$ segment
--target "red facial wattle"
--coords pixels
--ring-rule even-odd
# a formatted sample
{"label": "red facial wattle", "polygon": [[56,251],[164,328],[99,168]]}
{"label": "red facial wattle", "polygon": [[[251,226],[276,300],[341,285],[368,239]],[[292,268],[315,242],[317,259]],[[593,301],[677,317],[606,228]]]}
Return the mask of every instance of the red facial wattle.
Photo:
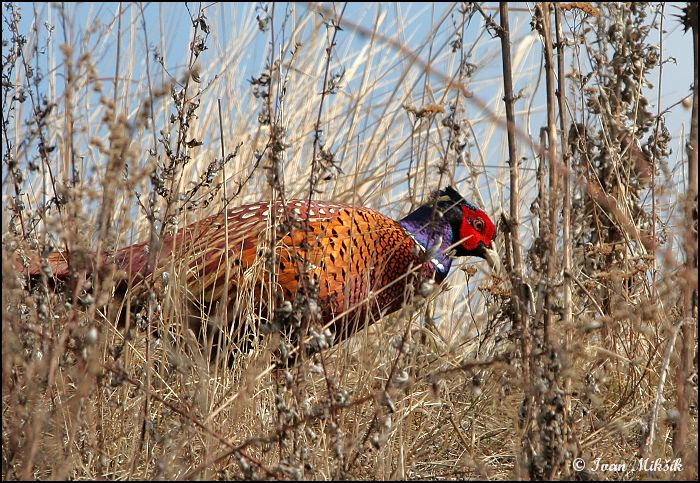
{"label": "red facial wattle", "polygon": [[[475,210],[467,206],[462,205],[462,223],[460,227],[460,237],[463,241],[461,246],[467,251],[472,252],[478,250],[479,243],[483,243],[485,247],[490,248],[493,237],[495,233],[495,227],[489,218],[484,213],[479,210]],[[481,231],[477,230],[476,226],[481,224]]]}

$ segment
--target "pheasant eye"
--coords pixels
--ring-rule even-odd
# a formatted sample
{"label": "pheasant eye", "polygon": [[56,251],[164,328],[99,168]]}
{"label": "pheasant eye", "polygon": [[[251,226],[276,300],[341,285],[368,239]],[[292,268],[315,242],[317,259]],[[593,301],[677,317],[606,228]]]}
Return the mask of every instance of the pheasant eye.
{"label": "pheasant eye", "polygon": [[484,227],[484,223],[482,219],[478,218],[473,221],[473,225],[474,229],[478,232],[482,232],[482,231]]}

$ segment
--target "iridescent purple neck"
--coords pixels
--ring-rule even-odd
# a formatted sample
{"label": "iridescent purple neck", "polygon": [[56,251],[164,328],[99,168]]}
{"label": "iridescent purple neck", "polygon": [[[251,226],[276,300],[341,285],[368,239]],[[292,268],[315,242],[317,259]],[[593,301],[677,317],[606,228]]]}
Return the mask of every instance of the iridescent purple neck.
{"label": "iridescent purple neck", "polygon": [[[431,220],[433,211],[432,207],[424,206],[419,208],[399,221],[399,223],[425,251],[430,251],[432,255],[429,261],[436,270],[435,278],[437,282],[442,282],[449,272],[452,260],[446,254],[450,246],[453,242],[453,232],[450,223],[441,217],[435,217],[435,220]],[[441,243],[439,248],[434,245]]]}

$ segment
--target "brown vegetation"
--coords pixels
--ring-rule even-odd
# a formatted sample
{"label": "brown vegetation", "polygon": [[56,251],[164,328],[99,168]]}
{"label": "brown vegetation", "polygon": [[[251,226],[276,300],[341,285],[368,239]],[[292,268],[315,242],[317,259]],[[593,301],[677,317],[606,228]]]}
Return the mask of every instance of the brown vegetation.
{"label": "brown vegetation", "polygon": [[[254,10],[206,4],[187,11],[191,24],[184,67],[169,60],[164,24],[179,6],[118,4],[109,20],[97,16],[80,28],[72,6],[52,4],[50,22],[39,6],[3,4],[2,131],[3,166],[2,479],[446,479],[697,478],[697,10],[656,4],[572,2],[560,5],[539,3],[530,10],[475,3],[424,10],[419,20],[404,21],[400,7],[376,6],[373,22],[347,15],[351,5],[259,4]],[[507,273],[501,278],[471,261],[457,266],[428,303],[413,302],[347,341],[287,369],[272,364],[281,337],[269,334],[228,368],[226,356],[212,361],[184,323],[186,304],[176,275],[152,277],[138,295],[140,310],[113,304],[116,273],[101,265],[102,254],[137,241],[147,241],[155,258],[162,236],[217,211],[260,199],[327,199],[369,206],[397,218],[448,183],[500,220],[499,248]],[[664,44],[671,29],[685,28],[689,55],[675,61],[694,75],[692,93],[679,95],[661,81],[670,59]],[[73,275],[66,284],[56,282],[48,262],[56,251],[70,252]],[[255,38],[265,40],[264,63],[252,79],[240,76],[253,61]],[[682,463],[682,469],[639,470],[639,460]],[[17,261],[44,267],[31,287]],[[669,117],[691,121],[688,132],[668,132]],[[261,315],[249,311],[240,318],[255,328]],[[235,11],[246,15],[226,28]],[[623,465],[605,472],[597,463]],[[165,9],[160,18],[144,10]],[[255,293],[240,290],[241,301]],[[577,457],[588,464],[579,472]]]}

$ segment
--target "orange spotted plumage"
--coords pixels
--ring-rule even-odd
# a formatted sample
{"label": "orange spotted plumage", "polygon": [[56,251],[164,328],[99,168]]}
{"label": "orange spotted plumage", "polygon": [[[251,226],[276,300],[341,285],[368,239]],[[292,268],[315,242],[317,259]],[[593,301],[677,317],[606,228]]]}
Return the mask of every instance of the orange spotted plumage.
{"label": "orange spotted plumage", "polygon": [[[484,212],[469,204],[450,187],[434,194],[429,202],[398,222],[372,209],[339,203],[315,201],[260,202],[229,209],[226,214],[214,215],[182,228],[173,236],[164,236],[155,270],[148,270],[149,251],[145,242],[117,250],[105,258],[105,262],[124,272],[126,281],[132,288],[148,277],[172,271],[178,274],[191,299],[206,311],[221,310],[222,302],[227,303],[230,324],[236,322],[238,294],[243,285],[254,288],[256,304],[271,302],[279,307],[284,301],[293,302],[299,292],[313,300],[319,309],[312,317],[317,322],[329,325],[338,341],[356,332],[358,322],[373,321],[400,308],[410,292],[429,279],[441,282],[449,271],[452,256],[473,255],[492,260],[496,253],[490,250],[495,228]],[[54,253],[48,258],[55,278],[66,279],[69,273],[69,265],[61,253]],[[34,262],[29,269],[30,274],[39,274],[39,266]],[[274,255],[268,248],[274,240]]]}

